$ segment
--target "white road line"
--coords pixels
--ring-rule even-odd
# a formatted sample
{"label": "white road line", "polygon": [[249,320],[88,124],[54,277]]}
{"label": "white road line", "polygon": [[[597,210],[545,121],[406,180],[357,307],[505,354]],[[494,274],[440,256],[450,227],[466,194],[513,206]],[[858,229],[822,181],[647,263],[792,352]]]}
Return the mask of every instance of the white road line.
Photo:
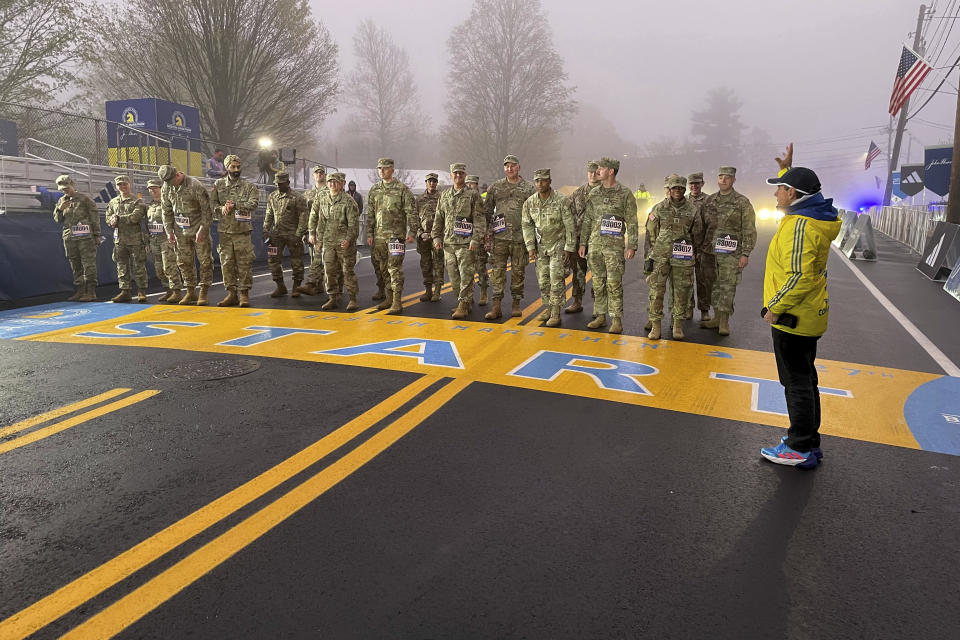
{"label": "white road line", "polygon": [[891,314],[900,324],[947,374],[954,377],[960,377],[960,368],[955,364],[886,297],[835,245],[831,245],[832,249],[836,252],[866,288]]}

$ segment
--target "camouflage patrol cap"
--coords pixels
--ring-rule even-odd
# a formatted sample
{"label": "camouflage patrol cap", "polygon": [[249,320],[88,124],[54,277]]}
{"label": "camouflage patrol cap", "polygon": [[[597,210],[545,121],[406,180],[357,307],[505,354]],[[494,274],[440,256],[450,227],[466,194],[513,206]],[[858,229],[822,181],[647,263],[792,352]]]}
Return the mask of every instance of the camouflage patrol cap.
{"label": "camouflage patrol cap", "polygon": [[731,166],[721,166],[718,170],[718,175],[725,175],[736,176],[736,168]]}
{"label": "camouflage patrol cap", "polygon": [[162,187],[162,181],[157,178],[151,178],[147,180],[147,188],[158,187],[156,188]]}
{"label": "camouflage patrol cap", "polygon": [[168,182],[172,180],[177,174],[178,170],[175,166],[171,165],[163,165],[159,167],[157,174],[160,180],[164,182]]}
{"label": "camouflage patrol cap", "polygon": [[587,170],[592,172],[596,171],[599,167],[599,166],[598,162],[594,160],[591,160],[587,162],[586,166]]}
{"label": "camouflage patrol cap", "polygon": [[391,158],[378,158],[377,168],[389,168],[394,167],[394,160]]}
{"label": "camouflage patrol cap", "polygon": [[704,183],[703,172],[695,172],[697,173],[692,173],[688,175],[687,180],[688,183]]}
{"label": "camouflage patrol cap", "polygon": [[317,173],[326,174],[326,169],[327,168],[322,165],[315,165],[313,168],[313,173]]}
{"label": "camouflage patrol cap", "polygon": [[439,177],[437,173],[432,172],[427,174],[425,178],[425,182],[431,181],[431,180],[435,181],[439,181]]}
{"label": "camouflage patrol cap", "polygon": [[288,183],[290,182],[290,178],[289,174],[286,170],[282,170],[277,172],[274,176],[274,184],[280,184],[281,182]]}
{"label": "camouflage patrol cap", "polygon": [[74,181],[71,176],[67,175],[68,174],[64,174],[57,177],[56,182],[57,186],[66,185],[73,185]]}
{"label": "camouflage patrol cap", "polygon": [[238,155],[234,154],[230,154],[224,158],[223,164],[226,167],[233,163],[237,163],[242,165],[242,160]]}
{"label": "camouflage patrol cap", "polygon": [[504,166],[505,164],[512,163],[519,164],[519,160],[516,156],[511,154],[506,156],[503,161]]}
{"label": "camouflage patrol cap", "polygon": [[122,183],[130,184],[130,180],[128,176],[124,175],[119,175],[114,178],[114,183],[117,185],[124,184]]}
{"label": "camouflage patrol cap", "polygon": [[675,173],[666,177],[665,183],[665,187],[668,188],[680,187],[685,188],[687,183],[687,179]]}
{"label": "camouflage patrol cap", "polygon": [[454,163],[450,165],[450,173],[462,172],[466,173],[466,163]]}
{"label": "camouflage patrol cap", "polygon": [[327,182],[334,181],[342,183],[346,182],[345,174],[341,172],[332,172],[327,177]]}
{"label": "camouflage patrol cap", "polygon": [[475,175],[467,175],[466,178],[466,182],[469,183],[474,183],[479,184],[479,176]]}
{"label": "camouflage patrol cap", "polygon": [[618,172],[620,165],[619,160],[607,157],[602,157],[598,162],[598,166],[604,168],[611,168]]}
{"label": "camouflage patrol cap", "polygon": [[541,169],[537,169],[534,173],[534,180],[551,180],[551,170],[548,168],[543,168]]}

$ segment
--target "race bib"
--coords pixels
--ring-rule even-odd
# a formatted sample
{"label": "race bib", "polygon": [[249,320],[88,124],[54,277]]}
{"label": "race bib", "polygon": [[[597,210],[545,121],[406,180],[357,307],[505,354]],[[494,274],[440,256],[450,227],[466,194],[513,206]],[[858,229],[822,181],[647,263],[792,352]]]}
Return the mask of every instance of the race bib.
{"label": "race bib", "polygon": [[466,218],[459,217],[454,220],[454,234],[461,237],[471,237],[473,234],[473,223]]}
{"label": "race bib", "polygon": [[403,256],[405,253],[405,243],[403,239],[394,238],[388,241],[388,247],[389,255],[394,256]]}
{"label": "race bib", "polygon": [[685,260],[693,260],[694,256],[693,248],[693,244],[689,244],[684,240],[672,243],[672,256],[674,259]]}
{"label": "race bib", "polygon": [[241,222],[250,222],[252,219],[252,215],[249,213],[242,213],[238,211],[235,215],[235,220]]}
{"label": "race bib", "polygon": [[506,222],[504,214],[495,214],[492,220],[493,234],[499,234],[505,232],[507,229]]}
{"label": "race bib", "polygon": [[600,224],[600,235],[618,238],[622,238],[624,234],[624,222],[622,218],[610,215],[601,219]]}
{"label": "race bib", "polygon": [[148,230],[151,235],[162,235],[166,232],[162,223],[148,223]]}
{"label": "race bib", "polygon": [[185,229],[189,228],[190,224],[190,219],[186,216],[179,215],[174,218],[175,222],[180,229]]}
{"label": "race bib", "polygon": [[79,223],[70,227],[71,237],[76,238],[83,238],[90,237],[91,233],[91,228],[89,224]]}
{"label": "race bib", "polygon": [[738,237],[727,234],[716,238],[715,244],[715,253],[720,254],[730,254],[736,251],[738,247]]}
{"label": "race bib", "polygon": [[278,247],[270,245],[268,245],[267,250],[267,255],[271,257],[279,255],[278,254]]}

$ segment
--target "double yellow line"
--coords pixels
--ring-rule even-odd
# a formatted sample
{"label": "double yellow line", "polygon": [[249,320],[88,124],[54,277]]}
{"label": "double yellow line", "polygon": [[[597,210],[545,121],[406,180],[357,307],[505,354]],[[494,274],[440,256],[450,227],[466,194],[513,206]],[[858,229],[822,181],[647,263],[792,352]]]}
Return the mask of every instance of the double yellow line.
{"label": "double yellow line", "polygon": [[[145,390],[66,419],[29,432],[17,438],[0,443],[0,454],[22,447],[80,424],[137,403],[160,393],[160,390]],[[49,411],[0,429],[0,438],[25,431],[39,425],[132,391],[128,388],[116,388],[101,394]]]}
{"label": "double yellow line", "polygon": [[[235,489],[126,551],[0,623],[0,638],[25,638],[70,612],[257,499],[338,449],[394,413],[442,379],[436,376],[423,376],[317,442]],[[469,385],[469,381],[456,379],[446,383],[371,437],[314,475],[67,633],[64,638],[111,637],[135,622],[266,533],[367,463],[421,423]]]}

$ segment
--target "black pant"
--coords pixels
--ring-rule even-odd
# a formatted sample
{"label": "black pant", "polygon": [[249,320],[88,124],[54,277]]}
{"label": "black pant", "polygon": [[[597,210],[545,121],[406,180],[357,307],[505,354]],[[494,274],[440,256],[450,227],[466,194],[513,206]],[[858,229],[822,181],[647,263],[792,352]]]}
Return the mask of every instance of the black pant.
{"label": "black pant", "polygon": [[818,386],[818,377],[815,363],[817,342],[820,337],[803,336],[791,334],[772,327],[773,346],[777,364],[779,379],[784,388],[790,424],[787,434],[786,445],[799,452],[807,452],[816,447],[820,447],[820,396]]}

